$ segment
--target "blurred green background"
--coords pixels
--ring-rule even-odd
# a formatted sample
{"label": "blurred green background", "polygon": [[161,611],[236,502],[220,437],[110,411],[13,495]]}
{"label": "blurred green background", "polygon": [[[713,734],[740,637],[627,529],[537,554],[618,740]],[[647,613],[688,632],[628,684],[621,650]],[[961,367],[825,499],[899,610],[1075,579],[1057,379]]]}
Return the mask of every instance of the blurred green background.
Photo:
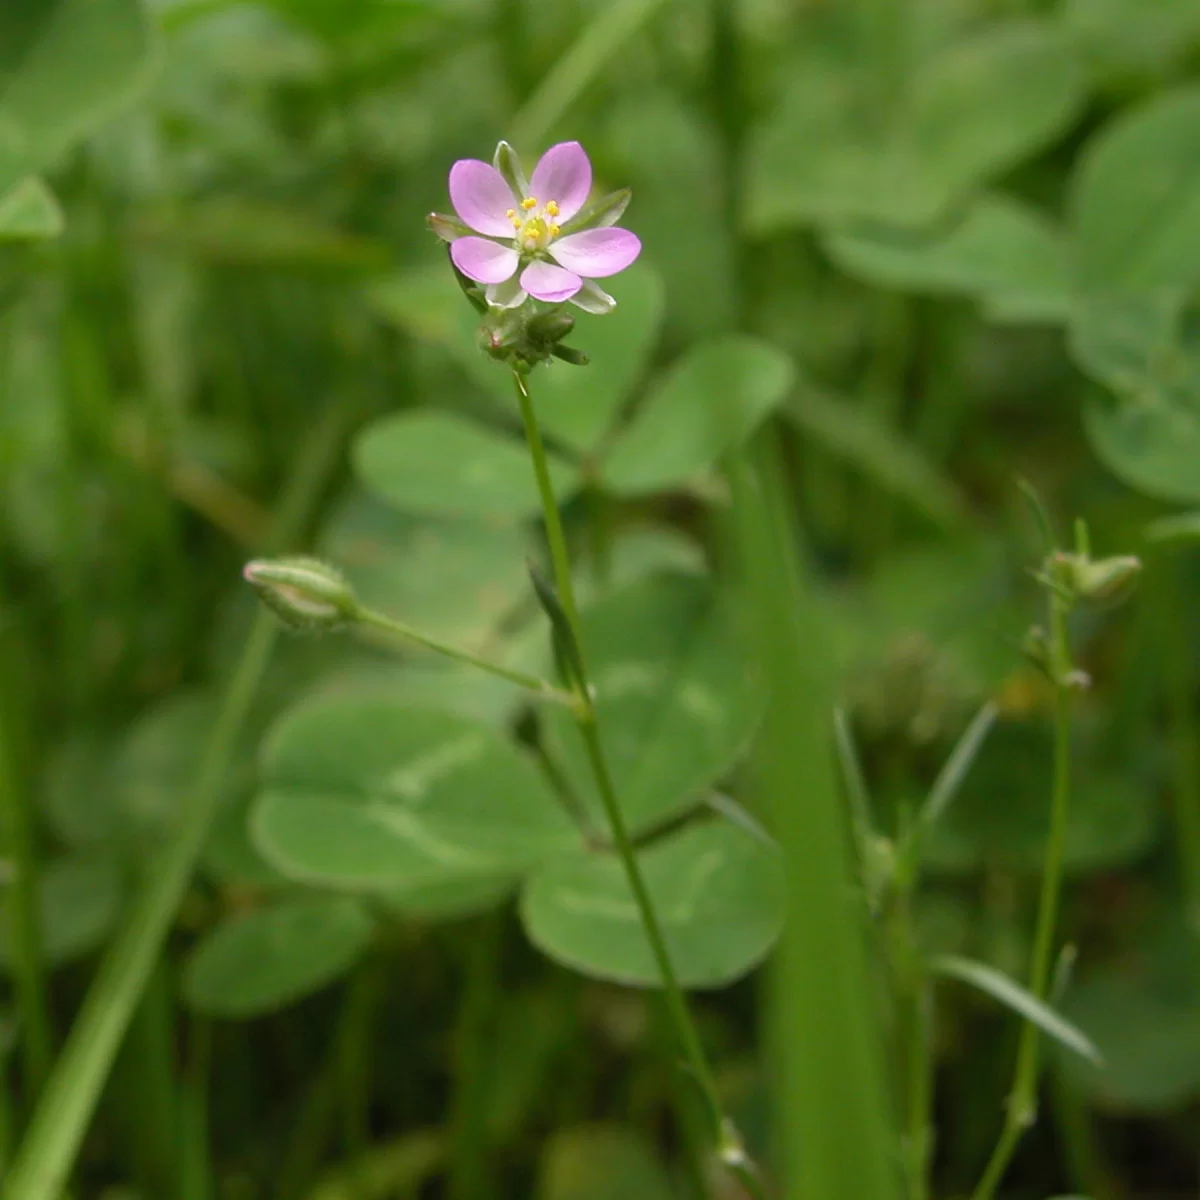
{"label": "blurred green background", "polygon": [[[1077,782],[1062,925],[1079,956],[1062,1008],[1104,1052],[1103,1071],[1052,1052],[1041,1111],[1004,1189],[1011,1196],[1186,1197],[1200,1189],[1200,570],[1200,4],[1164,0],[149,0],[4,0],[0,28],[0,791],[3,819],[0,957],[0,1166],[10,1158],[103,954],[195,807],[217,807],[153,968],[75,1164],[76,1197],[200,1200],[536,1197],[540,1200],[651,1200],[702,1195],[694,1104],[653,996],[612,981],[641,975],[628,950],[556,908],[551,879],[508,868],[385,887],[356,862],[344,878],[284,797],[313,712],[326,740],[355,737],[357,704],[384,697],[494,737],[521,800],[579,778],[563,734],[496,681],[339,638],[278,640],[242,719],[214,726],[231,672],[268,647],[239,568],[260,552],[314,550],[342,566],[371,604],[445,639],[517,663],[543,655],[523,558],[543,551],[505,373],[475,350],[472,319],[424,215],[447,208],[447,169],[508,137],[530,162],[552,141],[582,140],[602,187],[631,187],[641,261],[612,282],[616,314],[581,318],[575,338],[593,364],[548,367],[533,384],[553,448],[598,659],[613,669],[663,657],[680,720],[650,732],[636,703],[611,718],[634,744],[627,800],[648,837],[713,795],[743,797],[741,756],[757,718],[719,604],[730,493],[722,459],[764,429],[777,439],[850,726],[885,830],[919,801],[978,706],[992,698],[1001,715],[927,855],[916,917],[927,952],[967,954],[1024,979],[1050,778],[1050,689],[1018,649],[1041,604],[1029,572],[1042,550],[1015,480],[1033,481],[1062,536],[1083,516],[1098,554],[1138,554],[1146,565],[1130,605],[1081,614],[1072,631],[1093,685],[1075,706]],[[723,1095],[769,1173],[772,1155],[756,976],[739,982],[775,938],[774,898],[740,893],[736,876],[684,967]],[[950,983],[937,989],[934,1195],[968,1193],[994,1141],[1010,1076],[1016,1021],[989,1000]],[[736,393],[738,420],[712,420]]]}

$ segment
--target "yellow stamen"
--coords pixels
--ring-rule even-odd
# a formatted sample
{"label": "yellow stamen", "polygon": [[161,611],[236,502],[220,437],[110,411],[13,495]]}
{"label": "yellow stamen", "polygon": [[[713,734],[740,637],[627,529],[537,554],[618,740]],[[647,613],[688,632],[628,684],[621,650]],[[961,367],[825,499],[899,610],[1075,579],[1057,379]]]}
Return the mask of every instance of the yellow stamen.
{"label": "yellow stamen", "polygon": [[560,210],[556,201],[552,200],[545,205],[545,211],[547,215],[554,217],[558,215]]}
{"label": "yellow stamen", "polygon": [[535,197],[530,196],[521,201],[521,207],[527,211],[537,207],[538,203]]}
{"label": "yellow stamen", "polygon": [[550,224],[550,233],[551,237],[557,237],[560,232],[560,226],[556,224]]}
{"label": "yellow stamen", "polygon": [[516,216],[516,209],[511,208],[506,211],[506,218],[512,221]]}

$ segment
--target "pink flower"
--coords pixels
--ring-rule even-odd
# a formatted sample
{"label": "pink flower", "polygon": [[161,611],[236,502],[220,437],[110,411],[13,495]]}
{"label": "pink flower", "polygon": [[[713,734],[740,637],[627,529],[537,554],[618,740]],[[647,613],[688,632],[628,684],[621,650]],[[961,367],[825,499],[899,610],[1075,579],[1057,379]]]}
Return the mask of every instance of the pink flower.
{"label": "pink flower", "polygon": [[571,231],[569,224],[585,206],[592,186],[592,168],[586,153],[577,141],[552,145],[538,161],[528,185],[504,142],[496,154],[501,166],[501,151],[507,152],[511,184],[496,166],[474,159],[456,161],[449,174],[449,194],[456,213],[464,226],[483,236],[456,236],[451,242],[451,258],[461,274],[485,286],[488,303],[500,307],[517,307],[529,295],[551,304],[570,300],[589,312],[609,312],[616,302],[593,281],[613,275],[635,262],[642,245],[635,234],[608,224]]}

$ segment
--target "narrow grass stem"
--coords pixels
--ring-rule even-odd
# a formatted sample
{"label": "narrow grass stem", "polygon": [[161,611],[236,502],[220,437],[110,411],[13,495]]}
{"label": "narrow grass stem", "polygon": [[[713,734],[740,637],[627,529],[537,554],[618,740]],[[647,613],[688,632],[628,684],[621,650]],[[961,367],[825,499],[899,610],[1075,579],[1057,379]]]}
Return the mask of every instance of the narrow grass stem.
{"label": "narrow grass stem", "polygon": [[[1070,796],[1070,740],[1071,660],[1067,628],[1068,601],[1053,592],[1050,597],[1051,635],[1051,670],[1055,685],[1054,714],[1054,756],[1050,827],[1043,866],[1030,973],[1030,990],[1039,1001],[1048,999],[1054,963],[1054,943],[1062,884],[1064,852]],[[1036,1025],[1025,1021],[1020,1032],[1013,1082],[1001,1135],[971,1200],[991,1200],[1000,1184],[1023,1135],[1036,1117],[1039,1058],[1039,1033]]]}
{"label": "narrow grass stem", "polygon": [[395,638],[416,644],[455,661],[469,665],[540,695],[572,707],[577,703],[573,696],[538,677],[485,660],[469,652],[440,641],[400,621],[373,610],[361,608],[356,619],[362,625],[379,630]]}
{"label": "narrow grass stem", "polygon": [[[674,969],[660,923],[621,810],[599,736],[594,703],[590,687],[584,687],[574,710],[612,837],[661,978],[667,1010],[690,1071],[702,1093],[711,1114],[723,1158],[728,1162],[741,1151],[736,1133],[723,1114],[714,1079]],[[541,500],[557,590],[586,674],[586,669],[567,544],[549,472],[544,444],[526,381],[515,371],[513,379]]]}
{"label": "narrow grass stem", "polygon": [[0,857],[6,858],[13,875],[6,888],[10,925],[10,954],[26,1092],[29,1097],[36,1095],[50,1069],[51,1039],[44,969],[42,961],[37,858],[34,845],[29,798],[19,774],[8,715],[0,701]]}
{"label": "narrow grass stem", "polygon": [[[59,1200],[128,1026],[149,980],[216,813],[234,746],[267,666],[279,627],[274,617],[264,612],[257,617],[226,690],[173,840],[159,856],[127,920],[106,953],[42,1094],[4,1185],[3,1200]],[[336,463],[354,409],[345,403],[332,406],[310,433],[278,505],[272,543],[286,543],[301,535]]]}

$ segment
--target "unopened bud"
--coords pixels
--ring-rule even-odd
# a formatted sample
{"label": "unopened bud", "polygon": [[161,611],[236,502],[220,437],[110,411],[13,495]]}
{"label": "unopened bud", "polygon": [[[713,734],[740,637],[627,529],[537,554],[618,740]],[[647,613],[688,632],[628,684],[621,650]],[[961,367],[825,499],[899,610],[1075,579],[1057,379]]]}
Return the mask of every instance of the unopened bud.
{"label": "unopened bud", "polygon": [[1081,597],[1087,600],[1104,604],[1119,604],[1129,595],[1142,568],[1142,562],[1135,556],[1114,556],[1096,561],[1083,559],[1075,564],[1074,579],[1076,587]]}
{"label": "unopened bud", "polygon": [[300,556],[266,560],[252,560],[243,567],[243,577],[254,587],[262,601],[291,629],[298,632],[330,631],[339,628],[358,617],[359,606],[356,596],[341,573],[335,567],[316,559]]}

